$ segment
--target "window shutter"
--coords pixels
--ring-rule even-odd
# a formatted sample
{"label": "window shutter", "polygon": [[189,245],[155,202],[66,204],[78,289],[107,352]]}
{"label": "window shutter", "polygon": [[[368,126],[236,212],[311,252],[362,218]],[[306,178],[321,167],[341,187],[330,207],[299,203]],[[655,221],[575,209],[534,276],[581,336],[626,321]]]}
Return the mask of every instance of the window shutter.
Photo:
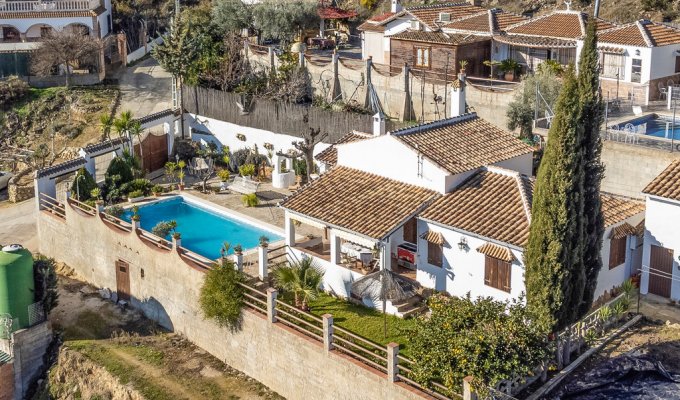
{"label": "window shutter", "polygon": [[411,218],[403,227],[403,240],[407,242],[413,243],[417,243],[417,221],[415,218]]}
{"label": "window shutter", "polygon": [[612,269],[624,263],[626,258],[626,250],[627,236],[621,238],[611,239],[610,242],[609,269]]}
{"label": "window shutter", "polygon": [[511,263],[498,259],[489,256],[485,256],[485,273],[484,284],[509,293],[511,290]]}

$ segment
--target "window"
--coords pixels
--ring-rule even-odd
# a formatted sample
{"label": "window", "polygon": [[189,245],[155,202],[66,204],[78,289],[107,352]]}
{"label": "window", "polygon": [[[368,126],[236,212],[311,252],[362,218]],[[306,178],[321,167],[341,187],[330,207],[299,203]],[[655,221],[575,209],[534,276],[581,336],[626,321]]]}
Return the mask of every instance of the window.
{"label": "window", "polygon": [[442,246],[434,243],[428,242],[428,264],[440,267],[442,267],[442,262],[443,254]]}
{"label": "window", "polygon": [[485,274],[484,281],[485,285],[510,293],[511,289],[511,263],[489,256],[485,256]]}
{"label": "window", "polygon": [[626,258],[626,250],[627,236],[620,238],[612,238],[610,242],[609,267],[610,270],[624,263]]}
{"label": "window", "polygon": [[415,67],[421,67],[430,68],[430,48],[416,47],[415,50]]}
{"label": "window", "polygon": [[638,83],[642,82],[641,81],[642,60],[640,59],[632,59],[631,72],[631,82]]}
{"label": "window", "polygon": [[617,78],[617,73],[619,79],[624,79],[624,56],[620,54],[606,53],[601,53],[600,60],[600,76],[608,78]]}
{"label": "window", "polygon": [[417,243],[417,220],[414,218],[412,218],[408,221],[407,221],[403,228],[403,240],[413,244]]}
{"label": "window", "polygon": [[680,56],[676,56],[675,59],[675,73],[680,73]]}
{"label": "window", "polygon": [[51,35],[52,31],[52,28],[50,27],[41,27],[40,30],[40,36],[43,38]]}

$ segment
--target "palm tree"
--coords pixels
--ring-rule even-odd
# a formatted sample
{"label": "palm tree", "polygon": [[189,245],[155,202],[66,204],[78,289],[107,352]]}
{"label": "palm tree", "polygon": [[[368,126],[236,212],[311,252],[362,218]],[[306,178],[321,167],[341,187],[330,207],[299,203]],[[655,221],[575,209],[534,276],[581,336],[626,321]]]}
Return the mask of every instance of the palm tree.
{"label": "palm tree", "polygon": [[115,119],[113,122],[113,126],[120,138],[124,138],[128,132],[131,126],[132,122],[132,115],[131,111],[127,110],[127,111],[122,112],[120,117]]}
{"label": "palm tree", "polygon": [[131,148],[134,149],[134,143],[132,139],[137,138],[139,143],[141,166],[142,171],[145,169],[143,164],[144,160],[143,154],[142,137],[143,129],[139,121],[133,121],[130,126],[127,132],[130,136]]}
{"label": "palm tree", "polygon": [[108,114],[102,114],[100,117],[100,125],[102,129],[104,139],[106,140],[110,140],[110,130],[114,122],[112,117]]}
{"label": "palm tree", "polygon": [[323,271],[313,264],[313,260],[311,257],[286,265],[280,266],[274,270],[273,274],[277,287],[293,293],[295,300],[295,306],[306,312],[309,308],[309,302],[315,300],[318,296],[323,278]]}

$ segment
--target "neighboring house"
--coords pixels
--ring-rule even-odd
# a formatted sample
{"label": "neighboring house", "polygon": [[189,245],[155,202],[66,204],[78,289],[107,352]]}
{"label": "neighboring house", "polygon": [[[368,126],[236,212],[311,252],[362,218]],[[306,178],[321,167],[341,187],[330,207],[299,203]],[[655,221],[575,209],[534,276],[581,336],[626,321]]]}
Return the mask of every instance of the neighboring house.
{"label": "neighboring house", "polygon": [[[441,73],[450,70],[464,60],[468,62],[467,75],[488,77],[491,71],[483,62],[491,59],[498,62],[508,59],[518,61],[524,73],[534,71],[545,61],[552,60],[562,65],[576,64],[582,47],[589,16],[581,11],[559,10],[529,19],[497,9],[488,10],[465,3],[402,8],[395,0],[391,12],[373,18],[360,25],[363,41],[362,54],[364,58],[372,57],[374,62],[400,67],[407,63],[414,68]],[[629,98],[633,97],[638,104],[646,104],[651,100],[662,98],[662,89],[674,82],[680,82],[680,29],[660,23],[643,20],[621,26],[596,18],[601,68],[601,82],[605,96]],[[502,75],[498,68],[494,73],[496,79]]]}
{"label": "neighboring house", "polygon": [[676,300],[680,300],[680,245],[680,238],[678,227],[680,223],[680,159],[672,163],[642,191],[646,196],[646,206],[647,210],[644,226],[644,246],[642,263],[641,294],[649,293]]}

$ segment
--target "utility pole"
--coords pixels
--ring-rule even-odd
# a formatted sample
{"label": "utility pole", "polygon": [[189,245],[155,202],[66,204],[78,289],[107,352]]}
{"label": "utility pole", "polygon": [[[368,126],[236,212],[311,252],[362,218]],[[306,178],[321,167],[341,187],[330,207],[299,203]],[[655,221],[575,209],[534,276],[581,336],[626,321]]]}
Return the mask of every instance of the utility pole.
{"label": "utility pole", "polygon": [[[183,104],[182,81],[181,76],[173,76],[173,87],[176,92],[176,96],[180,114],[180,123],[181,139],[184,139],[185,132],[184,125],[184,113]],[[180,20],[180,0],[175,0],[175,19],[178,24]],[[172,28],[174,31],[175,24],[173,24]],[[176,34],[173,31],[172,34]]]}

